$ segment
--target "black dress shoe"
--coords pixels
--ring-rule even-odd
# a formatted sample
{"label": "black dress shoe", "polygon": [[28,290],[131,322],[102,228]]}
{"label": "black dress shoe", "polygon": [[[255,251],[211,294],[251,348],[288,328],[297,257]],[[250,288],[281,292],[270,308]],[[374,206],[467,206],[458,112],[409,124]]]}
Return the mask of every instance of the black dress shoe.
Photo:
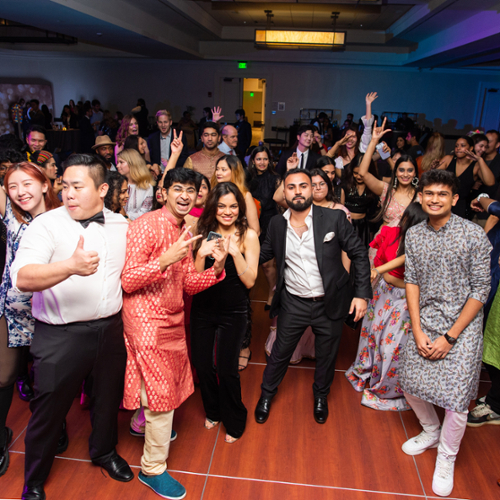
{"label": "black dress shoe", "polygon": [[17,378],[16,383],[18,390],[20,399],[27,402],[31,401],[34,397],[34,392],[30,384],[30,380],[28,375]]}
{"label": "black dress shoe", "polygon": [[5,434],[5,442],[4,446],[0,448],[0,476],[4,475],[8,468],[9,464],[9,450],[8,452],[9,445],[12,439],[13,434],[11,428],[5,427],[3,431]]}
{"label": "black dress shoe", "polygon": [[25,486],[23,490],[22,496],[22,500],[45,500],[46,496],[44,491],[43,486],[30,487],[26,486]]}
{"label": "black dress shoe", "polygon": [[110,477],[118,481],[125,482],[131,481],[134,477],[133,473],[127,462],[114,451],[112,455],[104,458],[92,460],[93,464],[99,466],[107,471]]}
{"label": "black dress shoe", "polygon": [[69,444],[69,440],[66,428],[66,420],[64,420],[61,434],[58,440],[56,454],[60,454],[64,453],[67,449]]}
{"label": "black dress shoe", "polygon": [[269,416],[270,409],[272,399],[268,398],[261,397],[259,400],[255,409],[255,416],[256,422],[262,424],[266,422]]}
{"label": "black dress shoe", "polygon": [[320,398],[316,397],[314,401],[314,417],[317,423],[321,424],[325,423],[328,417],[328,404],[326,398]]}

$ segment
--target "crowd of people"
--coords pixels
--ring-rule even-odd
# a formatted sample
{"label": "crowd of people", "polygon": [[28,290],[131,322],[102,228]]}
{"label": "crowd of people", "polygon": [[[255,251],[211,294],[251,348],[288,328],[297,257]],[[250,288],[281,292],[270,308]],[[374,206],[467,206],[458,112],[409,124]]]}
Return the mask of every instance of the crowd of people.
{"label": "crowd of people", "polygon": [[[244,436],[248,412],[241,397],[240,373],[251,362],[252,312],[249,295],[261,267],[269,288],[265,308],[273,319],[265,347],[268,357],[254,418],[263,425],[289,365],[307,356],[316,360],[313,389],[315,422],[322,425],[328,420],[328,399],[344,324],[360,332],[357,354],[345,375],[367,408],[385,411],[413,410],[424,430],[401,445],[403,452],[411,456],[438,447],[432,489],[439,497],[452,493],[455,461],[466,428],[500,423],[500,223],[500,155],[500,132],[491,130],[457,138],[453,152],[447,156],[444,137],[437,132],[429,136],[424,149],[408,116],[400,122],[407,135],[391,138],[386,119],[378,121],[371,111],[378,93],[369,93],[359,126],[347,119],[339,137],[334,139],[326,115],[297,129],[297,143],[276,161],[267,146],[254,144],[244,110],[236,110],[236,123],[220,125],[223,110],[206,108],[204,120],[197,126],[185,115],[184,125],[174,129],[169,110],[156,112],[157,131],[143,137],[149,114],[141,98],[132,114],[124,116],[115,133],[93,117],[101,111],[94,102],[85,116],[94,134],[86,149],[63,160],[47,150],[44,126],[35,123],[26,131],[25,144],[13,135],[0,137],[0,208],[3,258],[0,329],[0,476],[7,472],[12,432],[5,424],[16,384],[21,398],[30,402],[31,416],[26,432],[24,500],[45,499],[44,487],[55,456],[68,447],[66,416],[78,392],[88,401],[92,423],[89,452],[92,463],[105,469],[114,480],[127,482],[135,475],[116,450],[118,409],[135,410],[129,432],[145,439],[139,480],[165,498],[183,498],[187,490],[166,472],[170,442],[178,436],[172,426],[174,412],[194,391],[194,378],[199,383],[207,431],[223,424],[228,445]],[[470,402],[477,397],[482,362],[490,374],[491,390],[468,411]],[[194,153],[185,136],[197,129],[201,148]],[[63,116],[71,126],[75,102],[64,107]],[[441,424],[434,406],[446,409]]]}

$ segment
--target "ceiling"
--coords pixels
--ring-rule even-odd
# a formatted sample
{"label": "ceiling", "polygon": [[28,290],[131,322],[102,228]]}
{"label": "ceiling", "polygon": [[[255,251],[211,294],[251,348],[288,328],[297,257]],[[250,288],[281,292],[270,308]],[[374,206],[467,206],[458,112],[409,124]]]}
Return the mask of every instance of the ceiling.
{"label": "ceiling", "polygon": [[[37,28],[78,38],[77,45],[37,43],[0,43],[0,51],[27,51],[66,57],[70,54],[75,57],[127,57],[176,59],[319,62],[325,63],[428,68],[470,68],[493,71],[500,67],[500,0],[339,0],[333,4],[327,0],[279,0],[272,2],[255,0],[247,1],[214,0],[0,0],[0,17]],[[346,50],[342,52],[294,52],[257,50],[254,46],[253,39],[255,28],[283,28],[295,30],[333,30],[332,12],[339,12],[335,27],[346,32]],[[0,26],[0,37],[15,34],[15,29]],[[269,24],[265,10],[273,11]]]}

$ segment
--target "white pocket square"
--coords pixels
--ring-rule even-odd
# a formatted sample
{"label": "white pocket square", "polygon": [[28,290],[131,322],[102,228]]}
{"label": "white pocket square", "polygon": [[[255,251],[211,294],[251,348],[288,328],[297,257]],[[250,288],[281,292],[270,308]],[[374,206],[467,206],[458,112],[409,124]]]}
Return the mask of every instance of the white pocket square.
{"label": "white pocket square", "polygon": [[324,238],[323,243],[327,242],[331,240],[335,237],[335,233],[334,232],[330,232],[326,234]]}

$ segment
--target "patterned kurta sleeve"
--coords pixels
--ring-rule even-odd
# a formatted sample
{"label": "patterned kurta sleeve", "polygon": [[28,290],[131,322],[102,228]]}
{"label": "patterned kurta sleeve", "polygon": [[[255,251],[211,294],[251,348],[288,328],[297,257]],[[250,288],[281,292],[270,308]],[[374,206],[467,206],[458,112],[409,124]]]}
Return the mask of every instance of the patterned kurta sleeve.
{"label": "patterned kurta sleeve", "polygon": [[478,300],[484,304],[487,301],[490,290],[491,283],[490,270],[490,259],[491,245],[485,233],[479,228],[476,234],[471,234],[468,239],[471,246],[470,279],[470,292],[469,297]]}
{"label": "patterned kurta sleeve", "polygon": [[163,276],[160,269],[160,263],[159,258],[151,258],[152,250],[155,246],[155,236],[152,229],[149,224],[142,221],[138,221],[130,224],[127,234],[126,260],[121,279],[123,288],[126,293],[132,293],[161,279]]}
{"label": "patterned kurta sleeve", "polygon": [[417,279],[415,258],[414,253],[414,245],[413,232],[411,229],[407,231],[405,238],[405,270],[404,277],[405,283],[417,285],[419,284]]}
{"label": "patterned kurta sleeve", "polygon": [[225,270],[217,278],[215,275],[214,268],[210,267],[201,273],[198,273],[194,265],[191,249],[188,256],[184,258],[183,263],[184,278],[183,287],[185,292],[189,295],[194,295],[210,287],[223,280],[225,276]]}

